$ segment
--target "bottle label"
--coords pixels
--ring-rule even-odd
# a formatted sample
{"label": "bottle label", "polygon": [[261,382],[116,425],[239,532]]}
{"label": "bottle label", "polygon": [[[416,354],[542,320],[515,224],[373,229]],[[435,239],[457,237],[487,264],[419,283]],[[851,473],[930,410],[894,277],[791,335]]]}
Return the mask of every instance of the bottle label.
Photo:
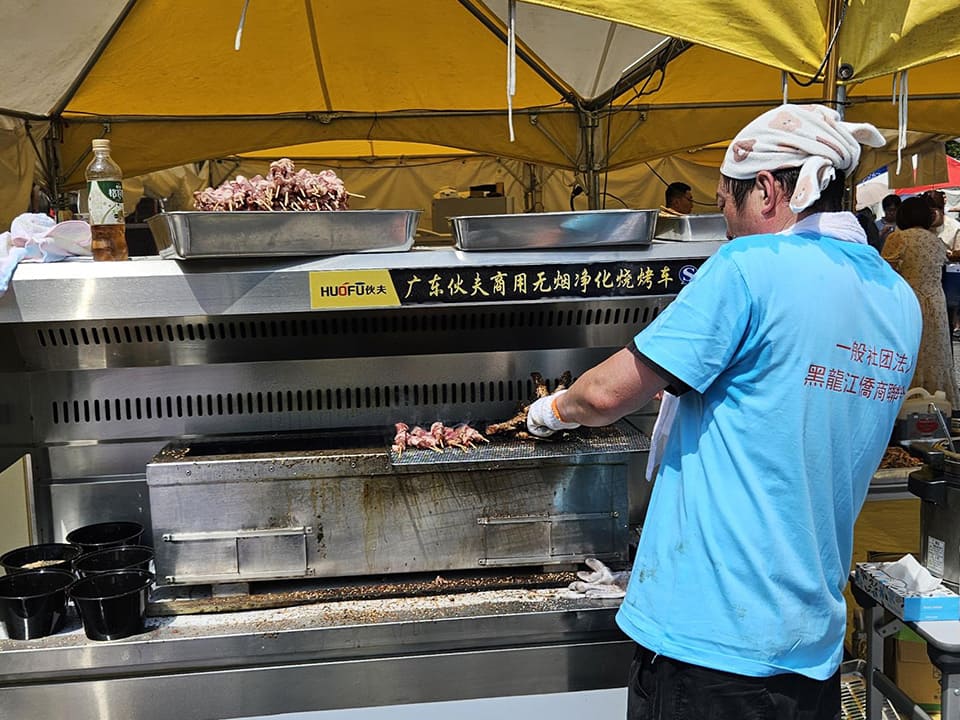
{"label": "bottle label", "polygon": [[88,182],[89,223],[93,225],[124,224],[123,194],[121,181],[111,180],[102,180]]}

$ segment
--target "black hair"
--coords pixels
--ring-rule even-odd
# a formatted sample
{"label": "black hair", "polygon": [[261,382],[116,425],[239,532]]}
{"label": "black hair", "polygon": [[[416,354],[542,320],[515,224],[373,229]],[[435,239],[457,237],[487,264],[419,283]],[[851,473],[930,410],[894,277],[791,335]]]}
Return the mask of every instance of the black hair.
{"label": "black hair", "polygon": [[673,182],[668,185],[665,191],[665,204],[668,208],[674,200],[685,196],[687,192],[691,192],[692,190],[691,186],[682,182]]}
{"label": "black hair", "polygon": [[930,230],[934,219],[934,211],[927,199],[922,196],[915,196],[905,199],[897,210],[896,221],[897,227],[902,230],[919,227]]}
{"label": "black hair", "polygon": [[943,191],[930,189],[924,192],[923,195],[933,208],[943,212],[945,208],[945,194]]}
{"label": "black hair", "polygon": [[889,194],[883,198],[881,205],[885,212],[888,208],[899,208],[903,200],[898,195],[894,194]]}
{"label": "black hair", "polygon": [[[840,170],[835,170],[835,177],[821,193],[820,197],[807,210],[814,212],[834,212],[842,210],[845,187],[845,173]],[[731,194],[736,210],[741,210],[749,194],[756,185],[756,178],[744,180],[738,180],[721,175],[721,181],[725,190]],[[800,172],[800,168],[784,168],[771,172],[774,179],[787,195],[792,195],[796,187]]]}

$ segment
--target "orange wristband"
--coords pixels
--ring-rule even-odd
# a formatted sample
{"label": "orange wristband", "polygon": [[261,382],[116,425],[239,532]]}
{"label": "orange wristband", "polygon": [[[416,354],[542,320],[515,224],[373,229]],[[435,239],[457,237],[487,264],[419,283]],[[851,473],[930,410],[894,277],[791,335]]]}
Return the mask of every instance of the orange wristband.
{"label": "orange wristband", "polygon": [[560,412],[558,407],[558,403],[559,395],[552,400],[551,407],[553,413],[558,420],[562,423],[569,424],[563,417]]}

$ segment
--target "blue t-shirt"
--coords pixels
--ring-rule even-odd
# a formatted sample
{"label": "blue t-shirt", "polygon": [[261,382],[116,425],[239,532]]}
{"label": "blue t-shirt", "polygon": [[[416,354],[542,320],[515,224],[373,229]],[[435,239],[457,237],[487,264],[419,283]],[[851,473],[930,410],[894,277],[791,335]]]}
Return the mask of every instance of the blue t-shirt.
{"label": "blue t-shirt", "polygon": [[705,263],[695,278],[653,323],[634,338],[638,351],[692,388],[682,396],[657,477],[626,596],[616,620],[632,639],[657,653],[686,662],[748,676],[795,672],[817,679],[827,679],[840,664],[846,617],[843,591],[851,564],[853,526],[890,436],[891,429],[913,373],[921,332],[921,311],[912,290],[871,247],[808,234],[751,236],[731,241]]}

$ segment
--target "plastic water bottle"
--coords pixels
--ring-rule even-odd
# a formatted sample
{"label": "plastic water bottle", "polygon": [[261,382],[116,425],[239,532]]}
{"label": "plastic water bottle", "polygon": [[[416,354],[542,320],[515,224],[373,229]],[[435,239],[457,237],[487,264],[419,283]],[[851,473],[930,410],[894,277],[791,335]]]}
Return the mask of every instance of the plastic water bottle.
{"label": "plastic water bottle", "polygon": [[111,144],[109,139],[93,139],[92,144],[94,156],[86,169],[88,208],[92,237],[91,247],[94,260],[128,260],[128,253],[125,232],[122,180],[122,170],[110,156]]}

